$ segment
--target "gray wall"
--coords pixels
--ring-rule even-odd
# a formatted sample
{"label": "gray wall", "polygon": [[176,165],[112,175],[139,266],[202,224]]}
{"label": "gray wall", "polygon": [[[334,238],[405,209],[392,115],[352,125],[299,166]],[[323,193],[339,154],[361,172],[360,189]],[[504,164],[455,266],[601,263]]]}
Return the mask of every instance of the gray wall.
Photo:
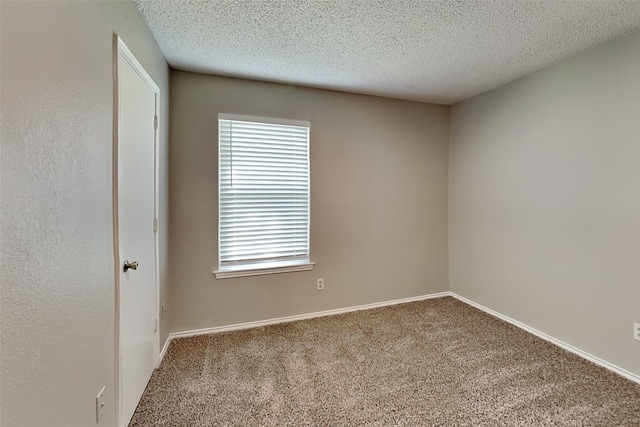
{"label": "gray wall", "polygon": [[[446,291],[448,287],[447,184],[449,107],[173,71],[171,75],[170,225],[171,235],[171,329],[181,331],[260,320]],[[217,116],[218,112],[307,120],[311,122],[310,162],[311,166],[311,259],[317,263],[314,271],[218,280],[211,273],[217,266]],[[325,278],[325,291],[315,291],[315,279]]]}
{"label": "gray wall", "polygon": [[640,320],[640,34],[636,34],[576,56],[560,64],[452,107],[451,111],[450,192],[450,286],[452,291],[522,322],[640,376],[640,344],[632,339],[632,322]]}
{"label": "gray wall", "polygon": [[[1,283],[1,426],[95,426],[95,397],[103,385],[107,386],[107,406],[103,426],[115,426],[114,383],[114,321],[115,305],[112,197],[113,84],[113,32],[119,33],[162,90],[161,121],[161,170],[165,172],[161,179],[161,258],[166,259],[168,119],[168,66],[132,2],[11,2],[1,1],[1,106],[2,110]],[[162,298],[166,296],[166,275],[162,275]],[[168,335],[167,325],[161,325],[163,341]]]}

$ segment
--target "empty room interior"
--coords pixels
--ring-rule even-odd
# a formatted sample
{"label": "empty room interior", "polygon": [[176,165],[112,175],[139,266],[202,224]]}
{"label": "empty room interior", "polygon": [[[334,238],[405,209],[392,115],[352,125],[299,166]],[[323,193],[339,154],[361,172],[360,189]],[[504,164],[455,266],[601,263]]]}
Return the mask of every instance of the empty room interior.
{"label": "empty room interior", "polygon": [[[640,426],[640,1],[432,1],[343,0],[261,1],[4,1],[0,2],[1,201],[0,423],[3,427],[78,426],[333,425]],[[145,161],[136,158],[140,145],[147,147]]]}

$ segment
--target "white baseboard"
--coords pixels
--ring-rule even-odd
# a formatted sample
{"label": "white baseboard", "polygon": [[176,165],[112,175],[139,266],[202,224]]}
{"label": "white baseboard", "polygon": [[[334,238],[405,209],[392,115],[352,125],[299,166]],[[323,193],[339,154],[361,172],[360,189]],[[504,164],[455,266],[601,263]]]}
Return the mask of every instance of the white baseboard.
{"label": "white baseboard", "polygon": [[497,312],[459,295],[452,292],[448,292],[451,296],[486,313],[498,318],[530,333],[572,353],[620,375],[634,382],[640,384],[640,376],[590,354],[582,350],[544,333],[533,328],[528,325]]}
{"label": "white baseboard", "polygon": [[172,339],[171,334],[167,337],[167,338],[161,351],[158,358],[158,365],[155,367],[157,368],[159,367],[168,349],[170,343]]}
{"label": "white baseboard", "polygon": [[160,363],[162,360],[172,339],[180,338],[233,331],[254,328],[271,325],[334,315],[382,307],[436,298],[451,296],[450,291],[442,292],[419,296],[368,304],[337,309],[309,313],[303,314],[250,322],[193,330],[171,333],[168,338],[163,348],[159,357]]}

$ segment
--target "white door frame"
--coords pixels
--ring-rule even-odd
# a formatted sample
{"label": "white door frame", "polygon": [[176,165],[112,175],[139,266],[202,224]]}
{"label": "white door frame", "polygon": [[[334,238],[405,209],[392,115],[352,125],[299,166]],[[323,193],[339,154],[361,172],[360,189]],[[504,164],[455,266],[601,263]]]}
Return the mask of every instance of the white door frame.
{"label": "white door frame", "polygon": [[154,367],[157,368],[159,364],[160,341],[159,318],[159,275],[158,218],[158,204],[159,162],[158,158],[159,122],[160,89],[137,60],[118,35],[114,32],[114,120],[113,143],[113,209],[114,231],[115,291],[115,388],[115,405],[116,425],[120,426],[122,405],[121,400],[122,396],[121,385],[121,369],[120,362],[121,358],[120,327],[120,270],[122,266],[120,262],[119,237],[119,183],[120,173],[118,161],[119,151],[120,121],[120,107],[118,95],[119,81],[119,65],[121,60],[126,60],[155,94],[155,111],[154,154],[154,216],[155,220],[154,231],[154,286],[155,290],[154,305],[154,315],[156,323],[156,328],[154,336]]}

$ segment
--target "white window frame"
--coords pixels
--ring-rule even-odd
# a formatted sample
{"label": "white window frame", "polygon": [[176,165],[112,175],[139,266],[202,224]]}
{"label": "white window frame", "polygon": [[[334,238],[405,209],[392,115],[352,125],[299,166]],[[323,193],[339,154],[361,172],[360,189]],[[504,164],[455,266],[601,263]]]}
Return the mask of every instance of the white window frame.
{"label": "white window frame", "polygon": [[[310,229],[308,233],[308,254],[303,256],[289,257],[285,259],[273,259],[227,262],[225,263],[221,262],[220,247],[220,215],[221,200],[220,192],[221,178],[220,133],[220,120],[235,120],[273,124],[307,127],[310,135],[310,122],[303,121],[265,117],[219,113],[217,122],[218,128],[217,145],[218,143],[218,205],[218,270],[213,272],[217,279],[252,276],[270,274],[313,270],[315,263],[310,260]],[[310,227],[311,218],[310,207],[310,175],[309,177],[308,226]],[[308,140],[307,150],[309,150],[310,141]],[[310,164],[307,169],[310,174]]]}

